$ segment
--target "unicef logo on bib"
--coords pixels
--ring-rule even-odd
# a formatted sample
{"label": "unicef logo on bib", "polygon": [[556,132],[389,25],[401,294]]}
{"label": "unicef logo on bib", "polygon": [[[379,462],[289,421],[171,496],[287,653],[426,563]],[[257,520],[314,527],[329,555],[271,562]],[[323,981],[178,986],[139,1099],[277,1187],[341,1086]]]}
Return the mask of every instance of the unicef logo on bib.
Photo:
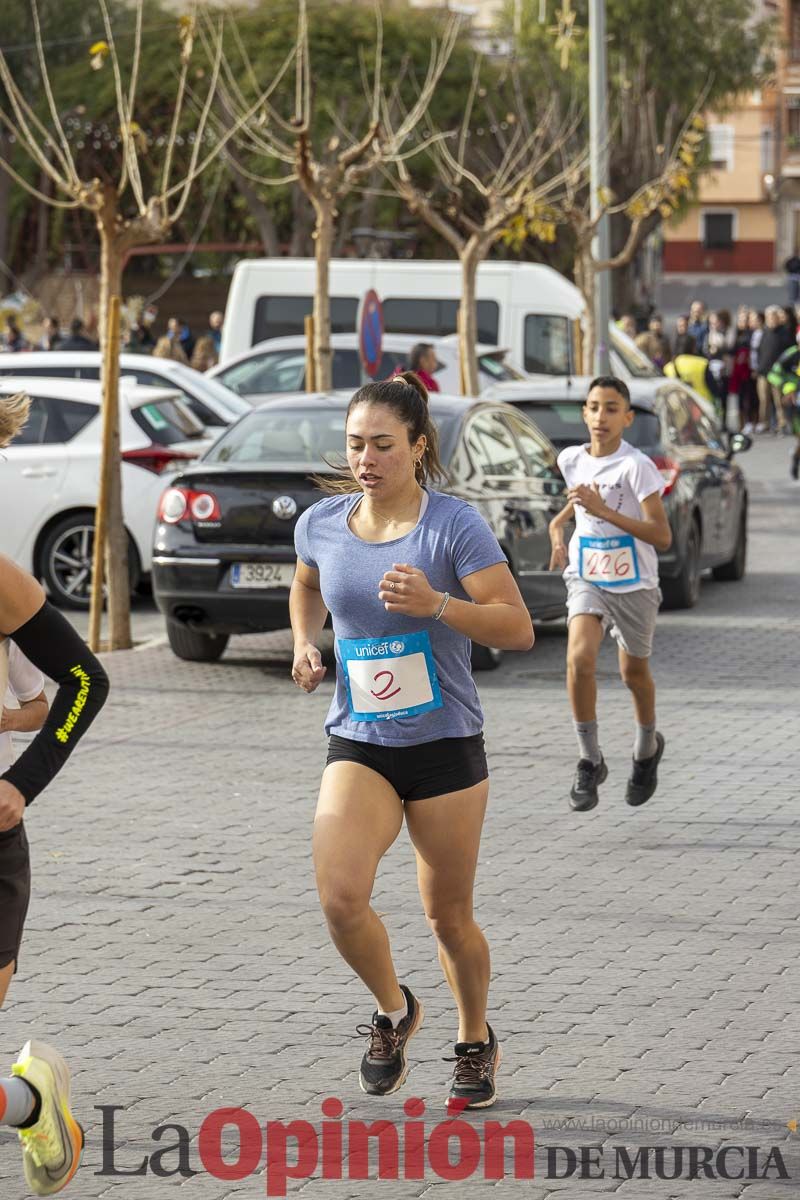
{"label": "unicef logo on bib", "polygon": [[429,634],[425,631],[391,639],[336,639],[347,692],[350,715],[357,721],[387,720],[413,716],[443,706]]}

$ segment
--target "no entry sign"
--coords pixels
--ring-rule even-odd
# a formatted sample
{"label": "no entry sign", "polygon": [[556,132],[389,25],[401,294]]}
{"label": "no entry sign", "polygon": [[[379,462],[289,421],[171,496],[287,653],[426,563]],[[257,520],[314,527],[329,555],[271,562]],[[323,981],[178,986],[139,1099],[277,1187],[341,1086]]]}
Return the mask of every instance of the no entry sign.
{"label": "no entry sign", "polygon": [[371,378],[375,378],[378,372],[382,357],[383,317],[381,301],[375,290],[371,289],[365,293],[360,305],[358,319],[359,350],[361,362],[366,373]]}

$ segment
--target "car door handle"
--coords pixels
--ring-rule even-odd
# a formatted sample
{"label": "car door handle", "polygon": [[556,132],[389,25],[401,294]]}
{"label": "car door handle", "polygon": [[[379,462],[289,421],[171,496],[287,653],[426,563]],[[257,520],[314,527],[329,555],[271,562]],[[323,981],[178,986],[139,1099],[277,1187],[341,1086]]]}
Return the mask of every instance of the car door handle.
{"label": "car door handle", "polygon": [[42,478],[55,476],[57,472],[55,468],[45,467],[30,467],[21,469],[21,475],[28,478]]}

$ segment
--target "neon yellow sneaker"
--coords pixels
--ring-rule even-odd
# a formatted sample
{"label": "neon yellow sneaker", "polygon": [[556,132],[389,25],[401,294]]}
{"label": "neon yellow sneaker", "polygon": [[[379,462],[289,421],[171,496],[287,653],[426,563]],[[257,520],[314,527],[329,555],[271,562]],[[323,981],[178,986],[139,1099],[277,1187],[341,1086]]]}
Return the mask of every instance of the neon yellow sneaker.
{"label": "neon yellow sneaker", "polygon": [[83,1130],[70,1113],[70,1073],[65,1061],[55,1049],[40,1041],[30,1040],[23,1048],[16,1063],[11,1066],[12,1074],[21,1078],[36,1090],[41,1099],[41,1107],[38,1119],[31,1127],[17,1130],[22,1147],[25,1178],[32,1192],[40,1196],[55,1195],[68,1185],[78,1168],[84,1143]]}

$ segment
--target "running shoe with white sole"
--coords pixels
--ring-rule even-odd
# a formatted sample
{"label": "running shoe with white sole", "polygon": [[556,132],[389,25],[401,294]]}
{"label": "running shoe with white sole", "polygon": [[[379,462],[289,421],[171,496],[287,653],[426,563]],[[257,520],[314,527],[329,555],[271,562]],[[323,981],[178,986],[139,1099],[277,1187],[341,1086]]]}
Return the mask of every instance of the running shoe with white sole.
{"label": "running shoe with white sole", "polygon": [[357,1033],[369,1037],[369,1044],[361,1063],[359,1081],[361,1089],[367,1094],[381,1096],[390,1094],[400,1088],[408,1075],[406,1045],[418,1030],[423,1020],[424,1012],[422,1005],[405,985],[399,985],[406,998],[408,1010],[407,1016],[394,1029],[389,1017],[374,1012],[370,1026],[358,1026]]}
{"label": "running shoe with white sole", "polygon": [[495,1078],[502,1060],[502,1052],[492,1028],[487,1024],[490,1040],[485,1043],[457,1043],[455,1047],[455,1058],[444,1061],[455,1061],[452,1083],[447,1101],[448,1107],[457,1105],[459,1110],[484,1108],[493,1105],[497,1097]]}
{"label": "running shoe with white sole", "polygon": [[40,1112],[34,1125],[17,1130],[22,1147],[25,1178],[32,1192],[38,1196],[52,1196],[67,1186],[78,1168],[84,1143],[83,1131],[70,1112],[70,1073],[65,1061],[55,1049],[41,1041],[31,1040],[23,1048],[16,1063],[11,1066],[12,1074],[22,1079],[32,1087],[40,1098]]}
{"label": "running shoe with white sole", "polygon": [[645,760],[632,760],[632,771],[627,784],[625,800],[629,806],[640,806],[652,797],[657,788],[658,780],[658,766],[661,760],[665,746],[665,740],[661,732],[656,732],[656,752],[649,758]]}

